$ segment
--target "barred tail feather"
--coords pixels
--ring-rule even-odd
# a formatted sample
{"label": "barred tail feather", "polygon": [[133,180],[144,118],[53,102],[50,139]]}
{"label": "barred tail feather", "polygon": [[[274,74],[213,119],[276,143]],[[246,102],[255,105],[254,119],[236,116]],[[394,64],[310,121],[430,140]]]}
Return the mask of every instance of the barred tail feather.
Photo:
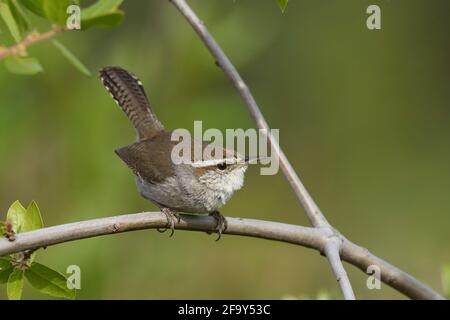
{"label": "barred tail feather", "polygon": [[105,67],[99,71],[99,75],[105,87],[112,97],[126,114],[138,132],[139,140],[144,140],[152,137],[164,130],[162,125],[152,111],[142,84],[137,77],[131,74],[125,70],[119,67]]}

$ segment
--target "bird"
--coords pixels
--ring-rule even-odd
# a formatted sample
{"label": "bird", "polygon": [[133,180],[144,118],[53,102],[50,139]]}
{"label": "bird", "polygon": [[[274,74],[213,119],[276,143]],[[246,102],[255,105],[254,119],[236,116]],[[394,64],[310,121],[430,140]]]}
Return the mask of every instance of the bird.
{"label": "bird", "polygon": [[[216,221],[216,230],[219,239],[227,227],[226,218],[218,212],[228,201],[235,192],[243,187],[245,173],[252,159],[241,155],[233,150],[222,148],[222,151],[205,157],[202,153],[202,159],[192,158],[188,161],[177,163],[173,161],[171,155],[174,147],[178,142],[172,140],[172,132],[166,130],[153,111],[150,105],[142,82],[133,74],[120,67],[105,67],[99,70],[99,76],[104,86],[111,96],[124,112],[137,132],[137,141],[127,146],[116,149],[115,152],[134,174],[137,188],[141,196],[156,205],[166,217],[172,236],[174,232],[175,222],[180,222],[180,212],[186,213],[207,214],[214,217]],[[200,141],[203,151],[208,144]]]}

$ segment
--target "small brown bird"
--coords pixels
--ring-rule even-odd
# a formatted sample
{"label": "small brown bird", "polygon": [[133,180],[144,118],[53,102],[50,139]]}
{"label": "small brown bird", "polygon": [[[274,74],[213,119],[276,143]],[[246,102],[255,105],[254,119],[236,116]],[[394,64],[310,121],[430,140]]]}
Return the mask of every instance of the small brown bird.
{"label": "small brown bird", "polygon": [[[203,159],[194,159],[189,163],[174,164],[171,157],[173,147],[179,142],[171,140],[172,133],[164,130],[163,126],[152,111],[142,84],[137,77],[118,67],[106,67],[99,71],[100,78],[112,97],[125,113],[137,131],[138,137],[135,143],[116,150],[117,155],[125,162],[135,175],[137,187],[141,195],[159,207],[166,216],[168,221],[168,225],[173,235],[175,222],[181,219],[177,212],[198,213],[211,214],[217,221],[216,231],[219,235],[218,240],[226,227],[226,220],[218,211],[244,183],[244,174],[248,166],[250,159],[242,157],[234,151],[223,149],[223,156]],[[207,144],[203,143],[201,147],[205,148]]]}

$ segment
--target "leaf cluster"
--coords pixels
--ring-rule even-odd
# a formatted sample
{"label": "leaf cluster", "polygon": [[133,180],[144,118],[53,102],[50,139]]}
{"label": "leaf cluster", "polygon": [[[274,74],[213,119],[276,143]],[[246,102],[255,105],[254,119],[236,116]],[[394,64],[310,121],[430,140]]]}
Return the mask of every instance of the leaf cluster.
{"label": "leaf cluster", "polygon": [[[62,274],[54,270],[35,261],[36,254],[36,250],[28,250],[28,251],[16,253],[5,257],[0,257],[0,283],[5,284],[6,282],[8,299],[13,300],[17,300],[21,299],[25,280],[27,280],[32,286],[41,292],[59,298],[74,299],[76,294],[75,290],[69,289],[66,277]],[[40,211],[36,203],[33,200],[26,209],[18,200],[12,204],[7,213],[6,221],[1,223],[0,228],[3,234],[13,240],[14,235],[39,229],[43,227],[43,222]]]}
{"label": "leaf cluster", "polygon": [[[18,48],[17,53],[6,57],[5,62],[6,68],[12,73],[24,75],[33,75],[42,72],[44,69],[38,59],[29,55],[26,49],[26,44],[27,40],[41,36],[39,32],[35,31],[36,27],[33,24],[30,16],[37,16],[45,20],[52,25],[54,29],[61,30],[65,30],[68,19],[73,12],[69,9],[74,5],[79,6],[80,10],[80,25],[81,31],[94,27],[111,28],[118,26],[122,21],[125,13],[119,8],[124,0],[98,0],[93,4],[85,8],[80,7],[80,0],[0,0],[0,29],[4,28],[8,30],[12,40]],[[53,39],[51,43],[56,50],[60,52],[73,66],[83,74],[87,76],[91,75],[89,70],[70,50],[57,40]],[[0,46],[0,52],[8,48]]]}

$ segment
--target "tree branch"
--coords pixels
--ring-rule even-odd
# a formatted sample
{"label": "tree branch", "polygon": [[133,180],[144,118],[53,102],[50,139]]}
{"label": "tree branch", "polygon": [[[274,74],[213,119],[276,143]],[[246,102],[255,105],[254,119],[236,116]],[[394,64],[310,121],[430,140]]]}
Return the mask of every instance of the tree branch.
{"label": "tree branch", "polygon": [[14,46],[5,48],[0,47],[0,60],[12,55],[20,55],[25,53],[27,48],[30,46],[43,41],[49,40],[55,37],[59,33],[65,30],[64,28],[57,27],[45,33],[39,33],[35,31],[29,34],[21,41],[15,44]]}
{"label": "tree branch", "polygon": [[[413,277],[344,238],[335,239],[330,242],[330,234],[326,229],[306,227],[268,221],[226,217],[228,226],[224,234],[245,236],[285,242],[317,250],[324,255],[330,250],[330,244],[338,240],[342,243],[341,250],[342,258],[365,272],[370,265],[377,265],[381,271],[381,280],[398,291],[413,299],[444,299],[442,296],[417,280]],[[147,229],[167,228],[167,218],[160,212],[146,212],[144,213],[121,215],[112,217],[89,220],[49,227],[29,232],[17,234],[12,242],[4,238],[0,239],[0,256],[48,246],[71,241],[105,235]],[[217,221],[212,216],[182,214],[180,222],[175,224],[175,228],[182,230],[211,232],[215,230]],[[343,270],[337,270],[338,275]],[[326,256],[330,259],[330,255]]]}
{"label": "tree branch", "polygon": [[[232,63],[207,29],[204,24],[186,2],[185,0],[169,0],[181,13],[193,28],[205,45],[215,59],[217,64],[223,71],[230,80],[238,92],[258,128],[263,129],[262,133],[266,133],[270,145],[273,153],[279,161],[282,170],[291,187],[303,208],[312,225],[318,228],[325,228],[336,237],[340,234],[331,226],[303,184],[290,163],[288,159],[280,147],[278,142],[271,133],[270,128],[248,87]],[[340,250],[341,243],[333,240],[331,236],[329,240],[335,242],[329,245],[326,254],[342,290],[345,299],[354,300],[355,298],[349,279],[340,260]]]}

